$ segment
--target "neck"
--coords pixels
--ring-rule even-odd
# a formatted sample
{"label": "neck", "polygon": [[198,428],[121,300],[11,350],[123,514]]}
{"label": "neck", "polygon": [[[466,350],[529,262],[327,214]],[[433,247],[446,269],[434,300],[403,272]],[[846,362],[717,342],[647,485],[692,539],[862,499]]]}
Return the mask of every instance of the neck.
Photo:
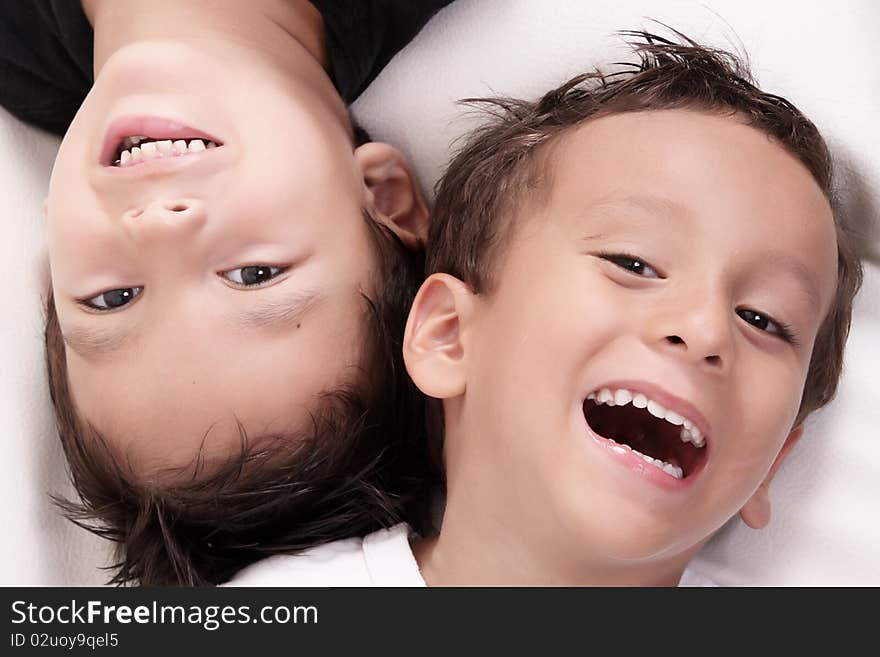
{"label": "neck", "polygon": [[500,524],[493,526],[486,524],[485,518],[467,518],[467,514],[458,514],[457,505],[447,510],[439,536],[421,540],[412,547],[422,575],[429,586],[493,586],[666,587],[677,586],[687,563],[696,550],[672,562],[634,565],[601,558],[582,551],[573,558],[562,545],[530,543],[522,532],[512,532]]}
{"label": "neck", "polygon": [[[94,73],[96,78],[107,60],[118,50],[131,43],[154,39],[188,41],[218,40],[222,42],[233,41],[251,48],[278,63],[298,69],[303,65],[295,59],[310,58],[325,70],[329,70],[329,57],[327,52],[323,22],[320,14],[307,0],[232,0],[218,4],[194,0],[82,0],[83,9],[94,30]],[[291,47],[293,41],[301,47]]]}

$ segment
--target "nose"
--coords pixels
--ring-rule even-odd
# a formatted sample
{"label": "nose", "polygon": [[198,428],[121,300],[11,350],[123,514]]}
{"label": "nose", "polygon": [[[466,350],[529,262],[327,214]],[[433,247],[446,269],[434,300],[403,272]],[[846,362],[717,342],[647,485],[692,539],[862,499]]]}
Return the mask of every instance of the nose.
{"label": "nose", "polygon": [[197,199],[180,198],[156,200],[141,208],[134,208],[125,212],[122,217],[122,225],[136,241],[145,243],[157,240],[190,236],[198,232],[203,226],[206,220],[205,204]]}
{"label": "nose", "polygon": [[732,356],[731,316],[726,304],[705,299],[694,301],[692,296],[689,303],[674,304],[665,316],[656,319],[652,340],[657,348],[680,358],[715,371],[722,371],[729,366]]}

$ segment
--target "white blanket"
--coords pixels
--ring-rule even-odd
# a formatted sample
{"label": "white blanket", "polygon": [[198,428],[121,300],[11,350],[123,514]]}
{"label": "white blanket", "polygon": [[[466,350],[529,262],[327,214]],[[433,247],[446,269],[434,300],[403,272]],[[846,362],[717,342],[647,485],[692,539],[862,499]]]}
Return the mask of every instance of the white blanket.
{"label": "white blanket", "polygon": [[[880,496],[880,400],[874,386],[880,361],[880,101],[880,66],[876,65],[875,35],[880,31],[880,7],[871,0],[842,0],[828,4],[793,0],[747,4],[732,0],[458,0],[439,14],[391,64],[355,105],[356,115],[375,138],[391,141],[408,153],[426,190],[432,188],[450,154],[453,140],[474,124],[453,101],[463,97],[500,93],[533,97],[582,70],[631,56],[613,32],[624,29],[661,29],[646,18],[658,19],[702,41],[730,48],[746,48],[761,85],[790,98],[816,122],[831,144],[842,173],[840,181],[867,256],[865,287],[857,300],[844,375],[837,400],[809,420],[806,435],[784,465],[771,488],[775,514],[769,528],[755,533],[735,518],[696,559],[694,570],[727,585],[880,584],[880,516],[875,509]],[[0,240],[6,279],[1,289],[3,314],[0,350],[0,427],[3,437],[1,521],[6,537],[0,549],[0,584],[99,584],[107,578],[97,567],[107,564],[107,546],[61,519],[46,494],[68,491],[63,460],[53,432],[42,358],[40,297],[46,281],[41,206],[57,141],[17,122],[0,110],[0,196],[4,201],[4,239]]]}

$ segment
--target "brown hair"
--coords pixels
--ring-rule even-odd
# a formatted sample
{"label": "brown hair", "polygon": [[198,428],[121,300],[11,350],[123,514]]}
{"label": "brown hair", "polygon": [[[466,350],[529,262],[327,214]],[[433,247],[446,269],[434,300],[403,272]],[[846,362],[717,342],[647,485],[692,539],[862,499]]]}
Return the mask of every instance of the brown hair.
{"label": "brown hair", "polygon": [[[552,145],[563,135],[587,121],[608,115],[652,110],[691,109],[734,116],[770,136],[806,166],[833,206],[838,205],[832,187],[832,161],[826,143],[814,125],[786,99],[759,90],[744,63],[730,53],[705,47],[676,32],[682,44],[643,31],[623,32],[640,58],[618,73],[604,74],[598,71],[577,76],[533,102],[508,98],[470,99],[463,101],[489,110],[490,120],[471,134],[438,184],[428,244],[427,273],[444,272],[460,278],[477,293],[491,290],[493,265],[500,248],[511,235],[517,212],[524,204],[540,202],[549,187],[550,168],[545,159]],[[844,348],[849,330],[853,298],[861,285],[862,268],[840,216],[835,212],[838,253],[838,279],[835,299],[817,334],[795,427],[813,411],[827,404],[834,396],[842,368]]]}
{"label": "brown hair", "polygon": [[423,267],[423,255],[406,248],[396,235],[365,214],[379,264],[372,287],[376,298],[365,294],[365,357],[359,380],[326,394],[311,417],[311,429],[304,435],[249,439],[241,429],[241,449],[218,466],[206,467],[199,453],[191,466],[160,479],[161,484],[143,482],[105,440],[79,417],[69,390],[64,343],[51,293],[47,305],[46,340],[49,383],[59,434],[79,500],[55,499],[73,522],[117,544],[112,584],[173,585],[202,585],[224,583],[240,568],[271,554],[290,552],[346,537],[361,535],[403,520],[425,533],[430,523],[427,503],[436,475],[424,452],[424,415],[421,395],[405,374],[401,345],[405,319]]}

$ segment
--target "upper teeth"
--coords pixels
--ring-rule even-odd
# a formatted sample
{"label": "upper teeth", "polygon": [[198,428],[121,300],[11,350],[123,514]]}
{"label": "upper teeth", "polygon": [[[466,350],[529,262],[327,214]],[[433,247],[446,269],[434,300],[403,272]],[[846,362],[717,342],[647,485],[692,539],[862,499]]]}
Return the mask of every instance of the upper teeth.
{"label": "upper teeth", "polygon": [[636,408],[647,408],[648,412],[657,418],[664,419],[674,425],[682,427],[680,434],[681,441],[690,442],[697,447],[704,447],[705,439],[700,430],[693,422],[671,410],[667,410],[664,406],[648,398],[642,393],[633,393],[626,389],[618,389],[613,391],[607,388],[602,388],[598,392],[589,394],[587,398],[593,400],[598,404],[605,404],[611,406],[622,406],[631,402]]}
{"label": "upper teeth", "polygon": [[136,136],[124,138],[122,145],[122,150],[118,160],[114,163],[118,166],[127,166],[138,162],[165,157],[178,156],[202,151],[217,147],[213,141],[205,141],[201,139],[193,139],[188,142],[184,140],[173,140],[146,141],[148,137]]}

